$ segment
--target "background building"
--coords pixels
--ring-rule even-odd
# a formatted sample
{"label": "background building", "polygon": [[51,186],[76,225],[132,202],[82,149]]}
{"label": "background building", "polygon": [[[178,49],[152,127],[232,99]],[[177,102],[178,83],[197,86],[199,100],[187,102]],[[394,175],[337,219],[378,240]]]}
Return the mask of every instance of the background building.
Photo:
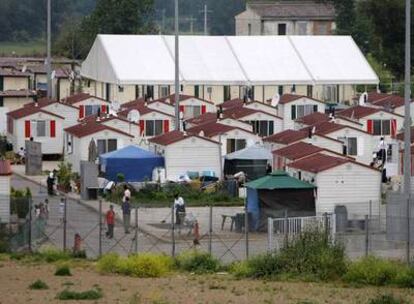
{"label": "background building", "polygon": [[301,1],[284,0],[280,1],[265,1],[249,1],[246,5],[246,10],[235,16],[236,31],[236,35],[331,35],[335,29],[335,10],[333,4],[320,1],[311,1],[307,0]]}

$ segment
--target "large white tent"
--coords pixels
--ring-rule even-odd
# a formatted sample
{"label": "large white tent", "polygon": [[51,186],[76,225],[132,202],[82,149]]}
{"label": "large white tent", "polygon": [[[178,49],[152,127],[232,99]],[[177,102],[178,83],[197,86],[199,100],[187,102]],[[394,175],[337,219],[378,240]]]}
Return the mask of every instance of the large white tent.
{"label": "large white tent", "polygon": [[[191,85],[272,85],[295,84],[315,85],[320,84],[378,84],[379,79],[353,40],[350,36],[180,36],[180,83]],[[81,73],[84,77],[98,81],[121,85],[139,84],[144,85],[170,85],[174,83],[174,37],[159,35],[98,35],[86,59],[83,63]]]}

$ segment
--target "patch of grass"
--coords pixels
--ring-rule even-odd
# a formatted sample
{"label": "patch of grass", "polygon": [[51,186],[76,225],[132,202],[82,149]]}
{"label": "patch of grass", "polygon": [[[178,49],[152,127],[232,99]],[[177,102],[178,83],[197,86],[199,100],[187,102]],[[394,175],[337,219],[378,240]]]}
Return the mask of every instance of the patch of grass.
{"label": "patch of grass", "polygon": [[56,248],[56,247],[47,246],[42,248],[41,248],[37,254],[39,258],[49,263],[52,262],[63,261],[71,259],[72,257],[71,253],[67,251],[63,251]]}
{"label": "patch of grass", "polygon": [[72,291],[67,289],[57,294],[56,298],[60,300],[97,300],[102,298],[103,296],[102,290],[99,288],[95,288],[89,290],[80,292],[74,291]]}
{"label": "patch of grass", "polygon": [[115,254],[104,255],[98,262],[97,267],[98,271],[102,273],[114,273],[137,277],[160,277],[165,275],[172,271],[174,267],[174,263],[173,259],[165,255],[147,254],[132,255],[128,257],[120,257]]}
{"label": "patch of grass", "polygon": [[29,289],[36,290],[44,290],[49,289],[48,285],[43,281],[39,279],[37,280],[30,285],[29,284]]}
{"label": "patch of grass", "polygon": [[343,278],[347,282],[353,284],[362,284],[380,286],[391,284],[395,282],[398,272],[403,271],[404,267],[401,263],[383,259],[371,256],[364,258],[350,264],[346,273]]}
{"label": "patch of grass", "polygon": [[181,254],[176,258],[176,263],[178,268],[186,271],[193,272],[198,274],[213,273],[220,269],[220,262],[215,258],[208,253],[199,252],[194,250],[192,251],[188,251]]}
{"label": "patch of grass", "polygon": [[57,276],[72,276],[70,269],[71,268],[67,265],[62,265],[57,267],[55,272],[54,275]]}
{"label": "patch of grass", "polygon": [[208,288],[211,290],[226,290],[228,286],[222,285],[218,282],[213,282],[209,284]]}
{"label": "patch of grass", "polygon": [[367,303],[369,304],[407,304],[409,303],[404,300],[396,297],[391,294],[387,294],[383,295],[380,295],[372,299]]}

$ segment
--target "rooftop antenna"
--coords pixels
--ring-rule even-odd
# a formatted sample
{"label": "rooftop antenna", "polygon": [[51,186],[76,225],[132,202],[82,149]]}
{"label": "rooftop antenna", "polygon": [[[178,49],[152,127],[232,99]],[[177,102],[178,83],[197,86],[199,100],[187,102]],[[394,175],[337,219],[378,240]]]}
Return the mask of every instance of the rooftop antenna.
{"label": "rooftop antenna", "polygon": [[276,108],[278,105],[280,101],[280,96],[277,92],[273,98],[272,98],[271,102],[271,106]]}
{"label": "rooftop antenna", "polygon": [[130,122],[137,123],[140,119],[140,114],[138,110],[134,109],[130,111],[129,112],[127,116],[127,118]]}

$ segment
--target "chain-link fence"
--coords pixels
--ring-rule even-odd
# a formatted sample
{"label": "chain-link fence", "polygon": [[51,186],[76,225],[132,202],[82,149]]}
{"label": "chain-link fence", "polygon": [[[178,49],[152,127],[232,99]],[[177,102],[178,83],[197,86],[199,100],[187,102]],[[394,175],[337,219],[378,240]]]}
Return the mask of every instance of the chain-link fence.
{"label": "chain-link fence", "polygon": [[[244,205],[228,206],[219,206],[215,203],[197,203],[197,206],[187,206],[185,214],[177,213],[172,206],[139,203],[132,205],[130,214],[125,217],[119,204],[113,204],[115,216],[113,234],[106,215],[112,204],[106,201],[92,201],[84,202],[68,199],[63,196],[22,197],[10,199],[10,224],[0,226],[0,249],[6,246],[12,251],[39,250],[42,246],[49,245],[65,250],[84,251],[88,257],[94,258],[110,252],[115,252],[124,255],[147,252],[175,255],[194,248],[210,253],[224,262],[244,259],[249,256],[276,249],[274,236],[278,237],[279,247],[287,236],[299,233],[306,228],[306,223],[317,222],[328,229],[327,234],[334,240],[343,244],[350,259],[371,255],[405,260],[411,256],[411,248],[414,241],[414,210],[408,209],[406,200],[400,197],[389,196],[386,202],[363,202],[356,204],[368,214],[355,214],[344,212],[346,209],[336,208],[336,215],[330,214],[318,216],[311,221],[307,218],[293,218],[288,215],[273,220],[265,219],[256,220],[251,213],[246,213]],[[274,234],[269,237],[269,230]]]}

